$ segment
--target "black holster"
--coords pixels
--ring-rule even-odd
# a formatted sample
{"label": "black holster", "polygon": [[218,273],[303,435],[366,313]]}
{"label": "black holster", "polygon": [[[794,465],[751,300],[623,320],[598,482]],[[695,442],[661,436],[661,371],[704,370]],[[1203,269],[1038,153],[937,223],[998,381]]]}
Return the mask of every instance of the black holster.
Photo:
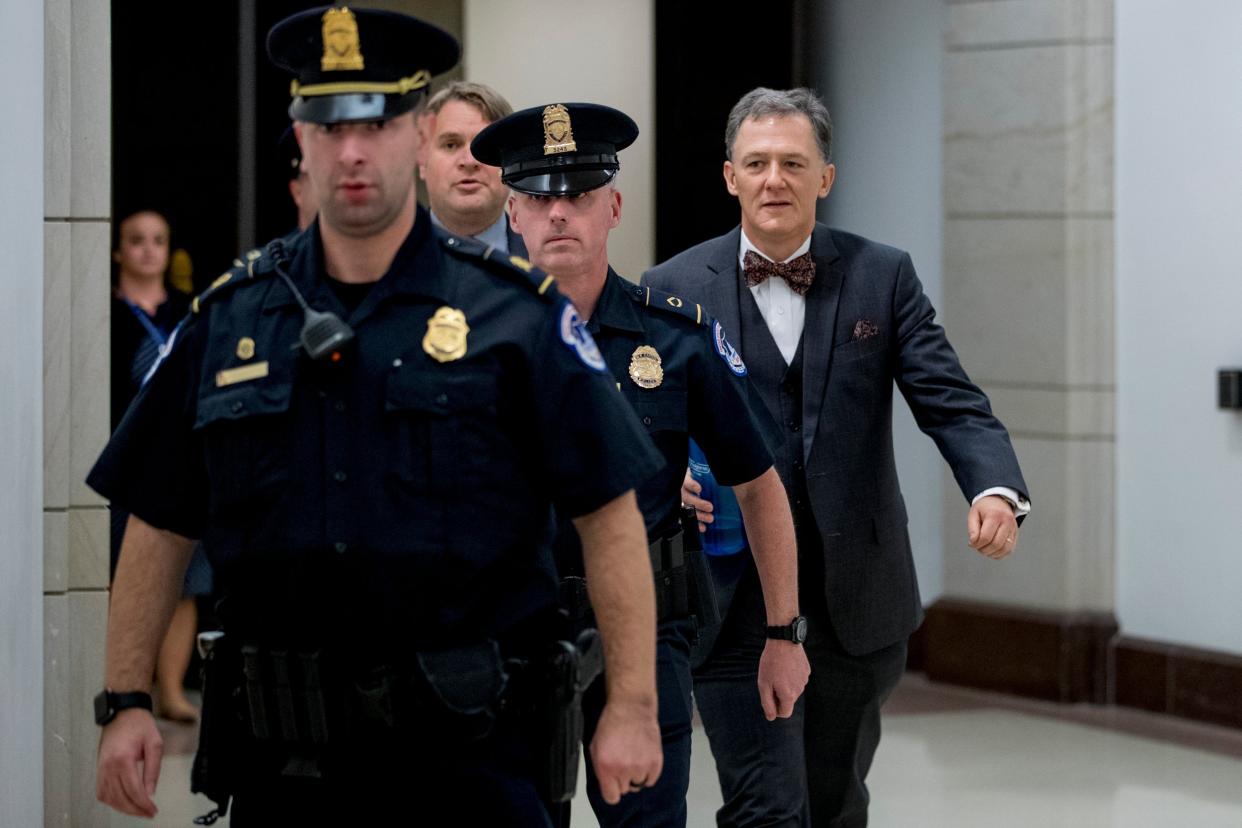
{"label": "black holster", "polygon": [[703,630],[717,625],[722,621],[711,571],[703,545],[694,508],[682,506],[681,511],[682,539],[684,552],[689,572],[688,584],[690,592],[690,605],[696,621],[696,629]]}
{"label": "black holster", "polygon": [[239,672],[236,649],[221,631],[203,632],[197,637],[202,666],[202,704],[198,747],[191,771],[191,792],[203,794],[217,805],[214,810],[193,820],[197,825],[211,825],[220,817],[227,815],[231,797],[235,791],[234,762],[241,735],[235,700],[239,687],[237,679]]}
{"label": "black holster", "polygon": [[535,704],[534,735],[543,755],[537,780],[541,797],[550,804],[567,802],[573,797],[577,787],[577,778],[584,726],[582,695],[603,670],[602,646],[596,629],[586,629],[579,634],[575,642],[557,641],[547,659],[530,665],[532,680],[528,689]]}
{"label": "black holster", "polygon": [[680,514],[680,530],[671,535],[653,542],[649,548],[655,581],[658,619],[660,623],[685,619],[694,620],[697,630],[719,623],[720,617],[711,575],[698,531],[693,509],[683,507]]}
{"label": "black holster", "polygon": [[[658,623],[691,619],[699,630],[718,624],[721,619],[708,562],[704,551],[693,507],[682,507],[679,516],[680,528],[668,536],[651,542],[648,549],[653,572]],[[574,631],[595,627],[595,620],[584,577],[564,576],[560,583],[560,604],[567,614]]]}

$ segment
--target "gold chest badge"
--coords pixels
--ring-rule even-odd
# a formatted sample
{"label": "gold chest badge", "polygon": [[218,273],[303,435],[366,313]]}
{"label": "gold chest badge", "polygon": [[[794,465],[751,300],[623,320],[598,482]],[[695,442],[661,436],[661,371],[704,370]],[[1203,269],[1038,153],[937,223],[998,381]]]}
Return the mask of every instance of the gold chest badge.
{"label": "gold chest badge", "polygon": [[629,369],[629,375],[633,382],[642,388],[650,390],[662,385],[663,377],[662,359],[654,348],[648,345],[638,346],[632,354]]}
{"label": "gold chest badge", "polygon": [[463,311],[445,306],[438,309],[427,322],[428,330],[422,341],[424,351],[435,360],[442,363],[459,359],[467,353],[466,337],[470,329],[466,322],[465,316]]}
{"label": "gold chest badge", "polygon": [[255,341],[249,337],[242,337],[237,344],[236,353],[237,357],[242,360],[249,360],[255,355]]}
{"label": "gold chest badge", "polygon": [[364,69],[364,61],[360,48],[360,41],[355,14],[347,7],[329,8],[322,17],[322,31],[323,51],[321,66],[321,71],[358,70]]}
{"label": "gold chest badge", "polygon": [[545,107],[543,111],[544,145],[544,154],[549,155],[576,151],[576,143],[573,136],[571,120],[567,108],[562,104],[554,104]]}

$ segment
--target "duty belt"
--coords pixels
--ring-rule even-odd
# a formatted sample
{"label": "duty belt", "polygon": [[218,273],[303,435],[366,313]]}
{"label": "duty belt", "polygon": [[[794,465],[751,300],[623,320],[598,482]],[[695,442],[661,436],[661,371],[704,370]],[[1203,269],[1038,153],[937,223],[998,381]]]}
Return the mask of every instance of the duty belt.
{"label": "duty belt", "polygon": [[[691,508],[682,512],[680,526],[675,532],[648,544],[654,580],[658,623],[692,618],[700,628],[719,622],[719,612],[710,575],[697,529],[697,521]],[[584,577],[570,576],[561,580],[561,600],[577,629],[595,625]]]}

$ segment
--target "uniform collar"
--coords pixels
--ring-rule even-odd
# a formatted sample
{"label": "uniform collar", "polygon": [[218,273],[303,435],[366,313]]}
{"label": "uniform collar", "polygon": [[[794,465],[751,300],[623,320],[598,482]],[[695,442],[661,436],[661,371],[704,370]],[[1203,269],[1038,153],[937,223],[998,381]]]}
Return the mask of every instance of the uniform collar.
{"label": "uniform collar", "polygon": [[[509,253],[508,224],[506,214],[503,210],[495,223],[471,237],[490,247]],[[434,225],[447,233],[451,233],[434,211],[430,211],[431,219]]]}
{"label": "uniform collar", "polygon": [[644,331],[637,306],[631,296],[636,290],[640,296],[645,293],[644,289],[625,280],[610,267],[593,315],[587,325],[588,331],[594,333],[605,327],[622,331],[640,332]]}
{"label": "uniform collar", "polygon": [[[379,281],[351,319],[357,319],[361,312],[364,316],[378,303],[392,296],[417,295],[447,302],[454,292],[443,271],[436,263],[437,251],[429,212],[420,204],[414,225],[398,250],[389,269]],[[293,255],[286,267],[290,276],[311,306],[318,309],[329,307],[336,301],[328,285],[318,218],[292,242]],[[291,292],[281,283],[269,291],[263,306],[264,311],[298,304]]]}

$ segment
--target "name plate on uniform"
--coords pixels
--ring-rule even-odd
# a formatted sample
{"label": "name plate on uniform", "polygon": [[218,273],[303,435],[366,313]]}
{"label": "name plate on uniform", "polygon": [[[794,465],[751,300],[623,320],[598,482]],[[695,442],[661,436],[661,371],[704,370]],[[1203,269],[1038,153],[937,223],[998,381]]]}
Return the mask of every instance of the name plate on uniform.
{"label": "name plate on uniform", "polygon": [[216,375],[216,387],[222,387],[265,377],[269,375],[269,364],[266,360],[256,363],[219,371]]}

